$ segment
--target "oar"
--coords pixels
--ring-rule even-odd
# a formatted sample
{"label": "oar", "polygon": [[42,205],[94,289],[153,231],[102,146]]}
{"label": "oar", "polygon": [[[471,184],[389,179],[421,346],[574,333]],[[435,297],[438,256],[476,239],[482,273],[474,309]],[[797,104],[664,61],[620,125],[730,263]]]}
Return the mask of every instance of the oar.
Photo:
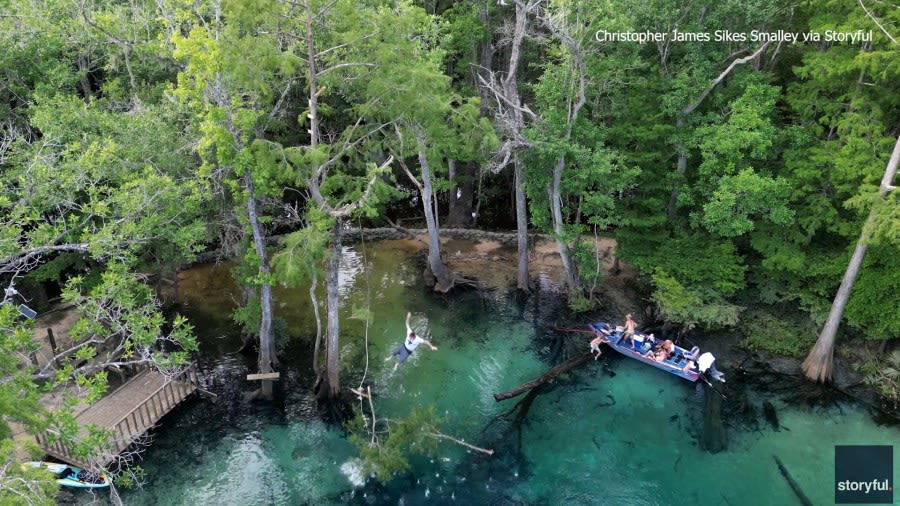
{"label": "oar", "polygon": [[714,387],[710,381],[705,377],[704,373],[700,373],[699,378],[701,378],[708,386],[711,389],[725,400],[727,401],[727,397]]}

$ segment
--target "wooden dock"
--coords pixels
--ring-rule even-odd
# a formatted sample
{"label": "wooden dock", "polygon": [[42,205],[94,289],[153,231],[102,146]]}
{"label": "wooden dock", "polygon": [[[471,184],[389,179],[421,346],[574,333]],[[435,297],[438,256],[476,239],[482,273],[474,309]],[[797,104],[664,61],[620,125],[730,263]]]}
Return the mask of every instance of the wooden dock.
{"label": "wooden dock", "polygon": [[[76,418],[79,427],[93,425],[112,430],[112,434],[106,451],[93,461],[93,465],[108,466],[120,454],[160,421],[162,417],[173,409],[199,387],[195,369],[188,369],[177,375],[170,377],[149,369],[141,372],[120,387],[80,413]],[[50,455],[65,462],[85,468],[92,468],[91,463],[85,462],[75,456],[71,450],[59,442],[54,442],[44,433],[37,437],[39,445]]]}

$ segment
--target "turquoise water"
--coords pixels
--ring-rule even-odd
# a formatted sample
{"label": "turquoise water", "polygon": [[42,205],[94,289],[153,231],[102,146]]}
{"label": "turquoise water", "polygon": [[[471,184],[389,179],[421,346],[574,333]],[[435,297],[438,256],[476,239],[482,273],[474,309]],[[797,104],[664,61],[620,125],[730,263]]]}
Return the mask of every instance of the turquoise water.
{"label": "turquoise water", "polygon": [[[277,291],[279,313],[289,321],[293,342],[287,350],[279,401],[271,404],[242,402],[242,393],[255,387],[242,378],[253,369],[253,361],[233,353],[240,343],[224,316],[235,293],[227,275],[208,266],[184,275],[187,311],[204,337],[206,387],[219,395],[217,402],[191,400],[164,419],[144,460],[145,484],[141,490],[121,491],[127,505],[471,504],[724,505],[800,504],[772,458],[777,455],[814,504],[833,504],[835,444],[892,444],[900,440],[900,428],[876,426],[864,410],[852,404],[802,410],[767,397],[777,407],[782,429],[777,432],[760,420],[759,430],[747,430],[739,421],[726,419],[728,450],[714,455],[699,448],[703,400],[692,383],[616,355],[575,369],[536,396],[519,433],[511,429],[512,416],[501,418],[521,397],[497,403],[492,396],[541,375],[549,366],[560,346],[587,350],[587,335],[554,333],[554,297],[519,305],[502,290],[435,296],[419,286],[419,272],[408,243],[388,242],[347,250],[349,260],[341,279],[347,318],[342,323],[343,386],[372,385],[379,416],[400,418],[417,406],[433,406],[442,419],[442,432],[497,451],[489,457],[446,441],[435,458],[414,458],[412,472],[383,486],[369,479],[364,486],[354,485],[353,448],[345,439],[341,427],[319,420],[309,393],[309,337],[315,333],[306,289]],[[403,337],[406,310],[414,313],[414,325],[440,348],[433,353],[424,345],[398,370],[383,360]],[[349,317],[353,307],[371,307],[371,325]],[[752,390],[747,396],[759,407],[764,397]],[[895,470],[900,468],[900,452],[895,451]]]}

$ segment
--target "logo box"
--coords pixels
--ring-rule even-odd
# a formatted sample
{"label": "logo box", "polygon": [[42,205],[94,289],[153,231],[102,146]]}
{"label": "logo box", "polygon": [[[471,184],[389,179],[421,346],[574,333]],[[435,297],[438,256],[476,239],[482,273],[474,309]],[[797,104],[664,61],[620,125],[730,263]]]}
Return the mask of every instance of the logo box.
{"label": "logo box", "polygon": [[893,504],[893,446],[888,445],[872,446],[835,446],[835,504]]}

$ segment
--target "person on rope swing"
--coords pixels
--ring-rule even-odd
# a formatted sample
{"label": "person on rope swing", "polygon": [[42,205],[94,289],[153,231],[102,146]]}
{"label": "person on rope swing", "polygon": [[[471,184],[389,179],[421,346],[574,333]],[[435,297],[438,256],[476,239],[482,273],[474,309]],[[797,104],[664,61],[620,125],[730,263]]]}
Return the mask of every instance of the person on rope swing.
{"label": "person on rope swing", "polygon": [[410,325],[411,313],[407,312],[406,323],[407,335],[403,343],[394,348],[391,355],[386,358],[385,362],[395,357],[397,362],[394,367],[395,371],[399,365],[406,361],[420,344],[424,343],[428,345],[433,352],[439,349],[428,340],[418,336],[414,331]]}

